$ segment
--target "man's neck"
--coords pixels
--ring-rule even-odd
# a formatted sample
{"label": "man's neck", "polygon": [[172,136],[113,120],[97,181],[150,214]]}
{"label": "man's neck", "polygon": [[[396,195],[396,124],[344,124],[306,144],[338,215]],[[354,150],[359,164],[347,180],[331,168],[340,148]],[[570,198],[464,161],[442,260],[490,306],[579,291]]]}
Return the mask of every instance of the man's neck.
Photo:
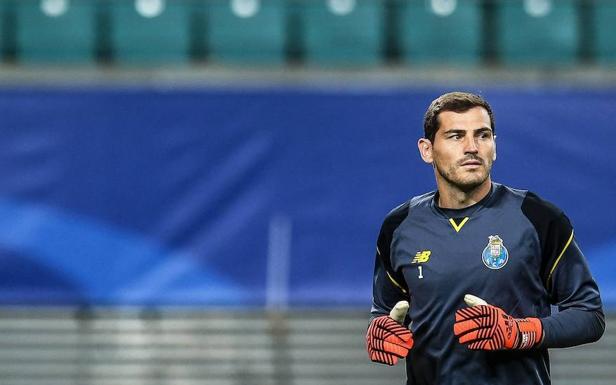
{"label": "man's neck", "polygon": [[437,181],[437,185],[439,194],[437,205],[442,208],[453,209],[462,209],[473,205],[480,201],[490,192],[491,186],[491,179],[489,178],[474,189],[466,191],[452,185],[445,181]]}

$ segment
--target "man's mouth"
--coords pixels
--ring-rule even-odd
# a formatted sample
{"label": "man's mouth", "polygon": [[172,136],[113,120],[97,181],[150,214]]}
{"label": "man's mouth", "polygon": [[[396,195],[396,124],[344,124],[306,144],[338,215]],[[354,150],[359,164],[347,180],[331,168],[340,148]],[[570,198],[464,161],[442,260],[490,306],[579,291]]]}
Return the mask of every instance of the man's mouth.
{"label": "man's mouth", "polygon": [[473,159],[474,160],[467,160],[462,163],[461,162],[461,166],[480,166],[482,165],[482,161]]}

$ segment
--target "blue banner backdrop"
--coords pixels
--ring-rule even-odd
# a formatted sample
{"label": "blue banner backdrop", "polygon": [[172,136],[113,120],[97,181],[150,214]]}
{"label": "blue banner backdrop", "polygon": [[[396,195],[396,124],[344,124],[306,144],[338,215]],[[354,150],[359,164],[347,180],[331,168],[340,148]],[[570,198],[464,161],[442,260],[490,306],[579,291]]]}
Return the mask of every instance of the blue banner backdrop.
{"label": "blue banner backdrop", "polygon": [[[389,210],[409,197],[435,188],[431,169],[419,159],[415,142],[421,134],[423,113],[431,100],[446,89],[330,91],[287,89],[227,90],[88,89],[40,89],[0,90],[0,111],[3,117],[0,144],[0,303],[56,305],[164,305],[233,306],[369,306],[376,235],[383,217]],[[498,155],[493,174],[495,180],[515,187],[531,189],[564,209],[573,222],[579,242],[600,285],[606,305],[616,307],[616,160],[612,125],[616,118],[616,91],[548,89],[486,89],[481,92],[492,103],[496,116]]]}

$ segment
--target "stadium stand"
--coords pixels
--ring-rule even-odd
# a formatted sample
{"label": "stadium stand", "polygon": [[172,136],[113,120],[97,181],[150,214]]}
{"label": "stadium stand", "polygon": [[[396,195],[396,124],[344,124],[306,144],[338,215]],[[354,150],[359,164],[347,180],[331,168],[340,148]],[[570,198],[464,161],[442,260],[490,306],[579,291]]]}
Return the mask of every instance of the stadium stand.
{"label": "stadium stand", "polygon": [[501,26],[500,34],[501,60],[506,65],[539,65],[562,66],[574,64],[577,60],[579,28],[576,2],[569,0],[524,0],[526,1],[506,2],[499,4],[497,18]]}
{"label": "stadium stand", "polygon": [[345,0],[333,0],[326,2],[316,2],[304,1],[302,5],[302,19],[304,31],[306,61],[308,64],[345,66],[350,67],[373,66],[382,62],[382,44],[384,27],[383,8],[381,3],[368,1],[360,2]]}
{"label": "stadium stand", "polygon": [[94,63],[96,23],[96,3],[88,0],[78,0],[70,2],[45,2],[26,0],[7,5],[14,6],[16,19],[14,23],[16,27],[16,37],[20,63],[89,64]]}
{"label": "stadium stand", "polygon": [[[400,384],[405,375],[403,365],[389,367],[369,362],[361,337],[366,329],[367,319],[364,313],[327,311],[318,313],[302,311],[291,314],[268,314],[239,311],[224,312],[174,311],[152,312],[98,310],[78,311],[51,309],[35,312],[1,309],[0,314],[0,372],[3,385],[65,385],[69,384],[116,385],[153,384],[216,385],[271,385],[286,384],[309,385],[347,385]],[[616,377],[616,368],[612,364],[616,358],[616,332],[610,328],[599,343],[573,349],[553,350],[552,357],[553,384],[561,385],[611,385]],[[614,323],[616,319],[612,318],[607,322]]]}
{"label": "stadium stand", "polygon": [[384,64],[411,68],[445,63],[456,66],[471,66],[496,63],[512,67],[536,65],[558,67],[596,63],[609,65],[615,55],[611,20],[616,4],[613,0],[594,1],[576,0],[527,0],[509,1],[487,0],[431,0],[423,1],[401,0],[208,0],[71,0],[5,0],[0,8],[1,46],[4,63],[74,63],[91,64],[93,60],[106,64],[148,67],[191,64],[204,65],[279,66],[285,64],[304,65],[310,68],[383,68]]}
{"label": "stadium stand", "polygon": [[596,39],[594,40],[596,47],[596,61],[603,65],[613,66],[616,61],[616,39],[613,38],[616,36],[616,26],[614,23],[616,16],[616,1],[606,0],[596,1],[591,25],[593,26],[592,32]]}
{"label": "stadium stand", "polygon": [[207,60],[213,63],[221,64],[268,65],[280,66],[285,63],[286,25],[287,10],[285,2],[277,0],[262,2],[247,0],[249,1],[231,3],[224,1],[211,1],[206,6],[207,19],[208,53]]}
{"label": "stadium stand", "polygon": [[148,66],[160,64],[175,65],[188,63],[190,56],[190,4],[184,1],[167,2],[149,1],[136,2],[114,1],[110,3],[111,21],[110,25],[111,43],[113,50],[113,59],[120,64],[134,65],[136,64]]}
{"label": "stadium stand", "polygon": [[437,65],[444,66],[454,62],[456,66],[480,64],[482,52],[482,10],[478,2],[467,2],[438,1],[436,2],[407,2],[400,4],[398,11],[400,15],[399,37],[405,63],[409,65]]}

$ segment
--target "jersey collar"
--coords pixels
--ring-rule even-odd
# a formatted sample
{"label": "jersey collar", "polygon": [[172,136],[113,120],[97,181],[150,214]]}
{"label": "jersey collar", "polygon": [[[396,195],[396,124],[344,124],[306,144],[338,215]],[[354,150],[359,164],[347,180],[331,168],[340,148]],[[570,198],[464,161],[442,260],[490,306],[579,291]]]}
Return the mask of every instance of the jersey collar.
{"label": "jersey collar", "polygon": [[458,218],[469,217],[488,205],[494,195],[497,185],[495,182],[491,182],[490,190],[488,194],[478,202],[470,206],[460,209],[442,208],[437,205],[439,194],[438,189],[432,197],[431,206],[437,213],[446,217],[447,218]]}

